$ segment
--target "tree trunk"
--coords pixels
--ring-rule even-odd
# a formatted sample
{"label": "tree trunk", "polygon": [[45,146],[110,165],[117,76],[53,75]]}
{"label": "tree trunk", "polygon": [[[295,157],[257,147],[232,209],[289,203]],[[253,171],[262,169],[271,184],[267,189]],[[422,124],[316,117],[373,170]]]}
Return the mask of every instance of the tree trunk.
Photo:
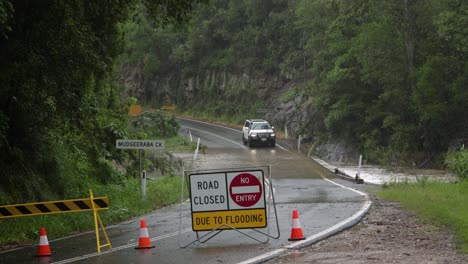
{"label": "tree trunk", "polygon": [[413,81],[412,81],[414,74],[414,55],[415,47],[414,32],[412,15],[411,15],[409,7],[409,0],[404,0],[405,8],[405,21],[406,19],[405,27],[406,25],[405,34],[406,34],[405,39],[407,52],[408,68],[411,86],[413,86]]}

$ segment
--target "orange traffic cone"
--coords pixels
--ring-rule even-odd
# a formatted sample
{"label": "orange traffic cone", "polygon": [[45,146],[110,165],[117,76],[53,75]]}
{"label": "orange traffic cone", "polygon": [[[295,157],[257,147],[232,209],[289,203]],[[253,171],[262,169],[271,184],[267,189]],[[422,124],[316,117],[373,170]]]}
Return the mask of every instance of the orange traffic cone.
{"label": "orange traffic cone", "polygon": [[287,240],[291,241],[300,240],[304,240],[305,238],[302,231],[297,210],[294,210],[293,213],[292,227],[291,234],[290,238]]}
{"label": "orange traffic cone", "polygon": [[153,248],[156,246],[152,246],[151,243],[147,228],[146,221],[143,219],[142,218],[140,225],[140,230],[139,245],[134,249],[144,249]]}
{"label": "orange traffic cone", "polygon": [[43,226],[40,230],[40,239],[38,249],[38,257],[47,256],[51,256],[51,252],[46,234],[46,231],[44,227]]}

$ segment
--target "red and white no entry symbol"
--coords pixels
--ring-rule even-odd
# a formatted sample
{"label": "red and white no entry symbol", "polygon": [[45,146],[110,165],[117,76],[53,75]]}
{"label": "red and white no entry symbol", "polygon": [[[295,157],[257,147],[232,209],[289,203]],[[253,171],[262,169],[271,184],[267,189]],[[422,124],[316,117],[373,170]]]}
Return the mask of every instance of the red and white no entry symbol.
{"label": "red and white no entry symbol", "polygon": [[244,207],[250,207],[256,204],[260,199],[262,195],[262,186],[258,178],[251,174],[247,173],[241,173],[233,178],[230,184],[229,188],[229,192],[232,200],[238,205]]}

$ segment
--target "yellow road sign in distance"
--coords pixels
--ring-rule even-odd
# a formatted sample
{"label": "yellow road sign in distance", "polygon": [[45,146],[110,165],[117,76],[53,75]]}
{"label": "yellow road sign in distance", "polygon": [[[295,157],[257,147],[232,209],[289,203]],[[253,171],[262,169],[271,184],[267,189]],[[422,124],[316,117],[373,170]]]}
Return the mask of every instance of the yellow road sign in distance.
{"label": "yellow road sign in distance", "polygon": [[142,109],[141,105],[131,105],[129,111],[129,115],[136,116],[140,115],[142,111]]}
{"label": "yellow road sign in distance", "polygon": [[255,209],[253,210],[243,210],[227,211],[205,212],[194,212],[192,215],[192,226],[194,231],[207,231],[215,229],[230,229],[235,228],[239,229],[248,228],[263,228],[267,226],[266,218],[266,211],[263,209]]}
{"label": "yellow road sign in distance", "polygon": [[[83,199],[78,199],[55,201],[42,202],[10,205],[0,206],[0,219],[5,218],[17,217],[22,216],[27,216],[48,214],[52,214],[72,212],[82,211],[93,210],[90,198],[85,198]],[[98,210],[108,209],[108,197],[94,197],[94,207]]]}

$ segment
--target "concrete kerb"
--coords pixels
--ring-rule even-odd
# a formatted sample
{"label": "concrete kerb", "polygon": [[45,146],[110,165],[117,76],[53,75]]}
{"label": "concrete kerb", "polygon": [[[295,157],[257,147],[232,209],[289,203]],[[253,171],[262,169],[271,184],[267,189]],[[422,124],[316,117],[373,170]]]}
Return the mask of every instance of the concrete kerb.
{"label": "concrete kerb", "polygon": [[[344,180],[350,181],[354,183],[355,183],[355,179],[353,176],[349,175],[344,172],[339,170],[339,167],[334,166],[314,156],[310,156],[311,159],[318,163],[323,167],[327,169],[331,172],[335,174],[334,175]],[[365,185],[380,186],[381,186],[381,184],[366,182],[364,182]]]}
{"label": "concrete kerb", "polygon": [[257,257],[238,263],[239,264],[252,264],[263,263],[274,258],[282,256],[286,256],[291,253],[291,250],[301,249],[314,244],[320,241],[344,231],[358,224],[361,220],[367,213],[370,209],[372,203],[366,194],[366,201],[362,209],[350,218],[335,225],[323,231],[318,233],[313,236],[309,237],[302,241],[296,242],[282,248],[269,252]]}

